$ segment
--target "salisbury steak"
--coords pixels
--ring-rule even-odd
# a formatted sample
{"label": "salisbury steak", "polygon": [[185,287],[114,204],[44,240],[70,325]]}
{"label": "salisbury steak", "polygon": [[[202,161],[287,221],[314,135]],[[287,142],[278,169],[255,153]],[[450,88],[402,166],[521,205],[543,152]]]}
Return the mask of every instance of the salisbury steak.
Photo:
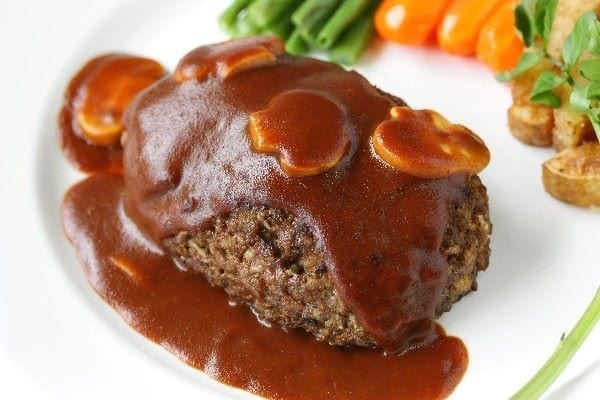
{"label": "salisbury steak", "polygon": [[359,74],[326,62],[287,55],[280,41],[265,36],[201,47],[184,56],[173,73],[138,95],[124,114],[125,213],[153,240],[164,245],[185,268],[203,273],[211,283],[224,288],[231,296],[251,306],[259,317],[289,327],[302,327],[322,340],[341,345],[378,346],[395,353],[436,339],[435,317],[473,288],[475,274],[487,266],[490,228],[485,190],[476,175],[489,163],[489,152],[480,138],[463,126],[453,124],[433,110],[413,110],[396,98],[381,92]]}
{"label": "salisbury steak", "polygon": [[[197,233],[183,232],[163,243],[174,254],[184,267],[204,274],[211,284],[222,287],[231,297],[249,305],[259,318],[269,321],[274,321],[287,328],[303,328],[320,339],[336,345],[354,345],[374,347],[376,343],[357,320],[347,305],[343,302],[329,277],[321,250],[309,228],[297,218],[285,211],[261,207],[250,207],[238,209],[215,219],[210,228]],[[451,221],[446,230],[441,250],[448,262],[448,280],[436,310],[438,316],[447,311],[463,296],[476,288],[476,274],[487,267],[490,250],[489,245],[491,229],[486,191],[479,178],[474,176],[466,187],[467,199],[463,204],[453,205],[451,212]]]}

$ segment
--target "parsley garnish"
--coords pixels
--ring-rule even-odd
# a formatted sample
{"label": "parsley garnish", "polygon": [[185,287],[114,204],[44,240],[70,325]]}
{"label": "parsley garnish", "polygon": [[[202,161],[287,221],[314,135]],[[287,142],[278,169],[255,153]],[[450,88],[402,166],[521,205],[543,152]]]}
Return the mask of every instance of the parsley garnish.
{"label": "parsley garnish", "polygon": [[[515,10],[516,26],[528,48],[514,69],[498,75],[497,79],[503,82],[512,81],[535,67],[545,60],[549,60],[555,67],[555,71],[548,71],[541,73],[533,87],[530,98],[533,102],[557,108],[563,104],[561,98],[555,90],[562,85],[568,85],[571,92],[569,104],[572,109],[587,116],[600,140],[600,22],[593,10],[584,14],[577,20],[574,29],[565,41],[562,51],[562,61],[548,54],[547,47],[559,0],[522,0]],[[584,52],[586,56],[582,59]]]}

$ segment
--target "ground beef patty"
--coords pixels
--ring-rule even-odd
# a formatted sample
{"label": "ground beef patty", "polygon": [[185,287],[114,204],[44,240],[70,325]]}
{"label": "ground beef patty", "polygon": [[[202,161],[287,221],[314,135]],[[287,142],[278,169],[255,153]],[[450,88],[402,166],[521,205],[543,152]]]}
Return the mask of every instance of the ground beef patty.
{"label": "ground beef patty", "polygon": [[[302,328],[323,340],[335,345],[355,345],[373,347],[377,344],[356,319],[349,307],[343,302],[328,274],[322,251],[307,225],[286,211],[262,207],[238,208],[216,218],[210,229],[199,232],[182,232],[164,242],[165,246],[185,268],[202,273],[212,285],[222,287],[231,297],[248,305],[263,320],[276,322],[284,328]],[[467,196],[466,202],[454,206],[441,249],[448,262],[448,280],[436,310],[438,315],[446,311],[463,296],[476,288],[476,274],[487,267],[490,253],[489,240],[491,231],[486,190],[478,177],[474,175],[465,189]]]}

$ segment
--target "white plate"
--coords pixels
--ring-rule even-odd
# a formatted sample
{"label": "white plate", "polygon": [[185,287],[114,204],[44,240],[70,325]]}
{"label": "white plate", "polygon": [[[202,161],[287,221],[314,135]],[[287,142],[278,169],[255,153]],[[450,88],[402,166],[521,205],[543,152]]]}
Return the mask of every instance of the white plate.
{"label": "white plate", "polygon": [[[226,39],[215,23],[224,2],[193,0],[108,2],[103,5],[66,0],[36,3],[0,11],[7,32],[0,32],[11,69],[3,75],[2,113],[5,141],[0,162],[3,229],[0,235],[0,372],[9,378],[0,395],[18,387],[20,396],[30,392],[57,398],[158,398],[188,396],[199,398],[250,398],[248,394],[222,386],[176,360],[173,356],[134,332],[107,306],[95,296],[83,278],[73,251],[62,235],[57,211],[65,189],[79,178],[64,161],[56,143],[55,119],[63,90],[71,74],[90,57],[105,51],[127,51],[155,58],[172,68],[181,56],[198,45]],[[493,227],[491,267],[479,276],[479,291],[464,299],[440,320],[449,333],[462,337],[470,352],[469,370],[452,397],[458,399],[505,399],[530,377],[554,349],[562,333],[572,327],[600,283],[600,215],[560,203],[544,193],[540,179],[540,165],[553,152],[523,146],[508,134],[505,113],[511,99],[507,88],[495,82],[493,75],[476,61],[448,56],[435,51],[377,44],[357,68],[380,88],[400,96],[416,108],[433,108],[479,133],[490,147],[494,159],[482,177],[489,190]],[[600,329],[594,331],[547,398],[552,399],[594,398],[600,388]]]}

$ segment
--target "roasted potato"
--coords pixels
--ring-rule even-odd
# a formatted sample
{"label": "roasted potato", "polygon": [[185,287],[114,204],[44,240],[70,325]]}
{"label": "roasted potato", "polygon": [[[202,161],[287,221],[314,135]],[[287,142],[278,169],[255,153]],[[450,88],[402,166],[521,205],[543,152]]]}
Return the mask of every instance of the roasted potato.
{"label": "roasted potato", "polygon": [[542,147],[548,147],[552,145],[553,141],[553,129],[554,123],[553,110],[548,107],[544,107],[528,102],[515,102],[508,110],[509,127],[513,135],[519,140],[525,144]]}
{"label": "roasted potato", "polygon": [[576,147],[586,142],[591,142],[596,141],[595,133],[587,116],[583,114],[574,111],[568,105],[554,110],[553,114],[554,124],[552,131],[552,146],[558,151]]}
{"label": "roasted potato", "polygon": [[587,116],[572,109],[569,102],[569,98],[571,91],[567,85],[563,85],[558,91],[562,99],[562,106],[553,110],[553,114],[554,126],[552,130],[552,145],[558,151],[579,146],[586,142],[592,142],[597,140],[592,126]]}
{"label": "roasted potato", "polygon": [[543,182],[546,190],[556,198],[569,203],[585,207],[600,207],[600,144],[596,143],[589,143],[572,149],[565,149],[543,164]]}
{"label": "roasted potato", "polygon": [[511,133],[518,139],[525,144],[543,147],[548,147],[552,145],[552,130],[554,126],[554,117],[552,108],[531,102],[530,97],[531,90],[537,78],[541,72],[552,68],[551,63],[544,62],[538,67],[516,79],[512,88],[513,105],[508,109],[508,120]]}
{"label": "roasted potato", "polygon": [[[532,88],[537,78],[542,72],[553,68],[549,62],[545,62],[525,75],[516,80],[513,87],[513,106],[508,110],[509,127],[514,136],[526,144],[545,147],[553,146],[559,151],[568,148],[572,148],[586,142],[595,140],[593,131],[586,117],[572,110],[569,106],[569,93],[561,93],[563,100],[563,106],[555,110],[540,104],[532,103],[529,99]],[[600,0],[559,0],[556,15],[549,38],[548,53],[558,60],[562,59],[562,48],[567,37],[573,29],[576,21],[583,13],[594,9],[600,13]]]}

